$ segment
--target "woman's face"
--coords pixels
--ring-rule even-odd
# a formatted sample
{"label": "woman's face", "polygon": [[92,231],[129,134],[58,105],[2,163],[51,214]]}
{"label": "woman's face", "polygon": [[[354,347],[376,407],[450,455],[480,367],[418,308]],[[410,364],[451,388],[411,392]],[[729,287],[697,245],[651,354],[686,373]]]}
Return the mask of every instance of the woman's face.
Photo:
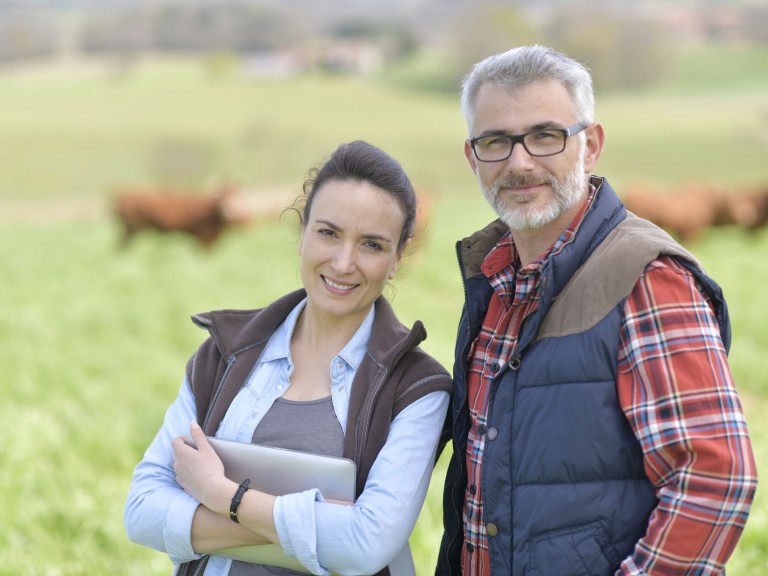
{"label": "woman's face", "polygon": [[395,198],[385,191],[367,182],[329,180],[316,190],[309,215],[303,227],[299,244],[301,280],[308,295],[307,309],[313,313],[332,321],[347,321],[360,324],[374,302],[381,294],[388,280],[394,277],[400,258],[398,245],[405,218],[403,211]]}

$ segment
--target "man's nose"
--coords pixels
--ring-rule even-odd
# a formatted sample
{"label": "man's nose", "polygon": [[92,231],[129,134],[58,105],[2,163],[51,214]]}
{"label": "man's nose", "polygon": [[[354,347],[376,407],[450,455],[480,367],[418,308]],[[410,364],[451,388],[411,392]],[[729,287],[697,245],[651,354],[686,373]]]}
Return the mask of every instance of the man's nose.
{"label": "man's nose", "polygon": [[506,161],[508,169],[512,172],[520,172],[532,170],[535,166],[534,157],[530,155],[523,145],[523,143],[518,141],[519,142],[514,142],[510,156]]}

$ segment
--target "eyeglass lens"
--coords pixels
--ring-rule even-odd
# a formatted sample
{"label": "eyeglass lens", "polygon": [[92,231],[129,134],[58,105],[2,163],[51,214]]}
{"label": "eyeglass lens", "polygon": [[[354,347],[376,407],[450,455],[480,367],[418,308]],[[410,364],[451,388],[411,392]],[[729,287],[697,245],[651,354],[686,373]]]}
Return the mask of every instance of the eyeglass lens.
{"label": "eyeglass lens", "polygon": [[507,159],[511,154],[514,143],[522,143],[528,153],[533,156],[545,156],[557,154],[563,151],[565,147],[566,135],[560,130],[541,130],[528,133],[521,136],[498,135],[479,138],[474,141],[474,150],[479,160],[486,161],[498,161]]}

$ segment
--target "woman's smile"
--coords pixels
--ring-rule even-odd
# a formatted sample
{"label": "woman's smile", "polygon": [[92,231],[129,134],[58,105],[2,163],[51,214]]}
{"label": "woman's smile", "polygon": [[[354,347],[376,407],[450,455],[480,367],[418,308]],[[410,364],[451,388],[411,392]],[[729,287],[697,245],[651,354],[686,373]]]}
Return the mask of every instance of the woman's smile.
{"label": "woman's smile", "polygon": [[326,285],[334,291],[338,291],[343,293],[347,293],[359,285],[360,284],[347,284],[334,281],[327,277],[328,276],[321,275]]}

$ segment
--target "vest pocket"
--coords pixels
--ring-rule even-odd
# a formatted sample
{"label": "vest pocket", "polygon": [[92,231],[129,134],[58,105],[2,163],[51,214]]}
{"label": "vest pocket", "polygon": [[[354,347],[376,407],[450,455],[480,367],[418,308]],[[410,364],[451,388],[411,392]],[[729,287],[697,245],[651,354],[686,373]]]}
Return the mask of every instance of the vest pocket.
{"label": "vest pocket", "polygon": [[533,539],[530,546],[528,566],[524,576],[608,576],[614,574],[620,563],[619,555],[611,544],[607,532],[599,521],[587,524],[548,532]]}

